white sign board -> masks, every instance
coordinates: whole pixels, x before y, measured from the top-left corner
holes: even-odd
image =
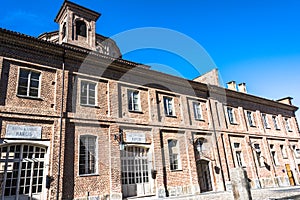
[[[143,133],[126,133],[126,142],[133,143],[146,143],[146,141],[145,134]]]
[[[14,125],[8,124],[6,130],[6,138],[12,138],[29,139],[41,139],[42,137],[41,133],[42,127],[40,126],[32,126],[18,125]]]

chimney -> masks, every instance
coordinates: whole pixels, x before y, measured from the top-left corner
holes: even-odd
[[[239,84],[238,85],[238,91],[243,93],[247,93],[246,87],[246,83],[241,83]]]
[[[236,84],[236,82],[235,81],[231,81],[227,83],[227,88],[231,90],[237,91]]]

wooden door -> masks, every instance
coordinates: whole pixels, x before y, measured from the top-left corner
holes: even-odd
[[[291,172],[290,165],[289,164],[285,164],[286,169],[289,180],[291,186],[294,186],[295,184],[295,183],[292,171]]]

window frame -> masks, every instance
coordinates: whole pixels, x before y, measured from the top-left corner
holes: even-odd
[[[259,167],[263,167],[265,166],[264,161],[264,159],[261,152],[260,144],[256,143],[253,145],[253,146],[255,153],[256,160],[259,166]]]
[[[177,139],[169,139],[167,140],[168,144],[169,161],[169,167],[170,171],[177,171],[182,170],[181,161],[180,151],[179,142]],[[176,152],[174,153],[172,149],[175,148],[176,148],[177,154]],[[171,146],[171,143],[173,143],[173,146]],[[176,143],[174,146],[174,142],[176,142]]]
[[[286,131],[288,132],[292,132],[292,128],[290,122],[290,118],[285,117],[284,119],[285,123]]]
[[[278,121],[278,116],[273,115],[272,118],[274,126],[274,127],[276,130],[280,130],[280,127]]]
[[[94,135],[86,134],[84,135],[80,135],[79,137],[78,162],[78,175],[80,176],[84,176],[97,175],[98,173],[98,137]],[[81,160],[82,162],[81,153],[81,146],[82,148],[81,142],[84,138],[84,142],[85,146],[88,145],[88,148],[84,149],[84,171],[86,172],[82,173],[81,172]],[[89,158],[90,157],[89,152],[90,154],[89,145],[90,147],[89,139],[92,139],[94,143],[94,155],[93,159],[94,163],[92,163],[94,167],[92,168]],[[91,172],[88,171],[90,170]]]
[[[287,159],[288,157],[287,151],[285,145],[281,144],[280,146],[281,154],[283,158],[283,159]]]
[[[227,114],[228,120],[230,124],[235,125],[237,124],[235,116],[234,109],[231,107],[227,107]]]
[[[253,113],[252,111],[246,111],[247,118],[249,126],[252,127],[256,127],[254,118]]]
[[[95,82],[86,80],[80,80],[80,105],[83,106],[89,106],[93,107],[97,106],[98,102],[97,103],[98,90],[97,92],[98,84],[99,83]],[[88,101],[90,101],[90,95],[89,97],[90,91],[90,85],[93,85],[91,84],[95,85],[94,90],[94,104],[92,104]],[[83,96],[83,84],[86,84],[86,95],[85,99],[86,103],[85,104],[82,100]]]
[[[22,97],[29,98],[33,98],[39,99],[41,94],[41,85],[42,75],[41,71],[31,69],[27,68],[20,67],[18,71],[18,77],[17,92],[17,96]],[[31,88],[34,88],[34,90],[37,90],[37,96],[34,96],[30,95],[30,92]],[[21,79],[27,79],[27,83],[26,86],[21,86]],[[26,72],[27,70],[28,74],[26,78],[24,77],[21,78],[21,73],[22,71]],[[31,87],[32,80],[33,81],[37,81],[38,83],[37,88],[35,87]],[[20,94],[20,88],[23,88],[21,87],[26,88],[26,94]],[[38,80],[36,79],[32,79],[32,73],[34,73],[38,75]]]
[[[270,129],[270,126],[268,121],[267,114],[265,113],[263,113],[261,114],[262,118],[263,125],[265,129]]]
[[[203,118],[202,103],[200,102],[194,101],[193,104],[194,116],[196,120],[202,121],[204,120]]]
[[[131,112],[142,112],[141,105],[140,95],[140,91],[138,90],[136,90],[128,89],[127,93],[128,97],[127,99],[128,101],[128,111]],[[137,94],[137,98],[134,98],[134,94]],[[138,109],[135,109],[135,105],[139,106],[138,107]],[[135,99],[137,99],[137,102],[134,102]]]
[[[279,166],[280,165],[278,159],[277,153],[274,147],[276,146],[274,144],[270,144],[269,146],[270,150],[270,153],[272,161],[275,166]]]
[[[243,157],[242,152],[241,150],[236,150],[238,151],[235,151],[236,160],[237,164],[237,166],[242,167],[244,167],[243,161]]]
[[[292,145],[292,147],[294,155],[297,159],[300,158],[300,153],[298,153],[299,149],[298,149],[297,145]]]
[[[174,98],[169,96],[163,96],[163,102],[165,115],[168,117],[175,117],[176,115],[175,113]],[[171,106],[171,110],[170,108]]]
[[[76,37],[80,36],[86,38],[87,38],[88,33],[87,32],[88,30],[86,22],[83,20],[76,20],[75,24],[76,30]],[[80,30],[83,25],[85,30],[84,31],[84,32],[81,30]]]
[[[241,143],[237,142],[233,142],[235,143],[232,143],[234,150],[234,159],[236,166],[246,168],[244,159],[242,149]]]

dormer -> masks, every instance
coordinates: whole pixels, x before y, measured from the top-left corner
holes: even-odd
[[[54,21],[59,24],[59,35],[58,42],[59,44],[66,43],[78,46],[93,50],[96,50],[96,30],[95,25],[97,21],[101,14],[81,6],[69,1],[64,1],[64,2],[57,15]]]

